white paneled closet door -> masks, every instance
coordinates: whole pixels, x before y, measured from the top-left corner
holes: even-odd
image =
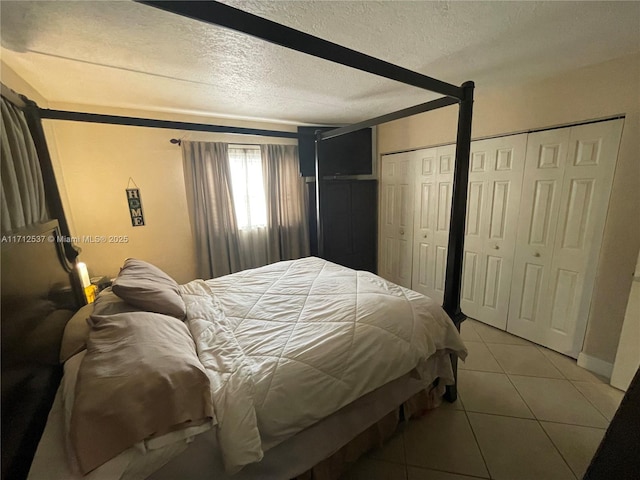
[[[622,128],[623,120],[615,120],[529,134],[515,258],[507,331],[576,358],[582,347],[588,315]]]
[[[381,167],[380,195],[381,201],[379,251],[379,274],[387,280],[411,289],[412,268],[412,252],[414,197],[414,168],[417,152],[406,152],[382,156]]]
[[[465,243],[464,250],[461,307],[466,315],[501,329],[506,330],[516,240],[522,181],[527,140],[527,134],[522,134],[471,142],[471,150]]]
[[[453,183],[453,174],[455,159],[455,144],[442,147],[418,150],[416,159],[415,202],[413,254],[413,274],[412,289],[428,296],[442,304],[444,294],[449,226],[450,220]]]

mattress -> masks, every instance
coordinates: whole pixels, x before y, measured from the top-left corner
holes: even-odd
[[[200,439],[218,454],[228,475],[262,460],[266,452],[277,451],[278,446],[298,437],[368,394],[412,372],[413,388],[424,388],[437,376],[449,383],[454,382],[448,357],[452,352],[464,359],[466,350],[454,325],[441,308],[427,297],[388,282],[370,273],[351,270],[320,259],[311,258],[279,263],[207,281],[197,280],[179,287],[187,310],[186,323],[194,340],[197,353],[210,381],[217,425],[202,425],[137,444],[85,477],[91,479],[143,478],[183,451],[196,438],[215,438],[215,442]],[[78,478],[66,440],[67,422],[73,402],[73,386],[81,358],[77,356],[65,364],[65,376],[28,478]],[[60,470],[53,476],[52,464]]]

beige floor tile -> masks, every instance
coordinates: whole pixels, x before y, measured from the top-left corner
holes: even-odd
[[[475,321],[468,319],[461,323],[461,336],[464,341],[469,341],[482,342],[482,340],[475,330],[473,323],[471,323]]]
[[[605,429],[545,422],[540,422],[542,426],[578,478],[582,478],[605,433]]]
[[[601,384],[604,383],[608,383],[605,378],[597,375],[577,365],[576,360],[556,352],[543,347],[537,347],[553,365],[562,373],[564,377],[570,380],[581,381]]]
[[[564,379],[563,375],[554,366],[535,346],[496,344],[486,344],[489,350],[503,369],[505,373],[512,374]]]
[[[594,408],[569,380],[562,379],[540,378],[514,375],[508,375],[522,397],[537,419],[547,421],[601,428],[607,428],[608,420]]]
[[[391,462],[405,464],[405,456],[402,432],[398,431],[381,447],[374,450],[370,453],[371,457],[379,460],[383,460]]]
[[[486,324],[476,321],[473,325],[473,327],[476,332],[485,343],[493,343],[519,345],[533,345],[531,342]]]
[[[573,384],[609,421],[612,419],[624,395],[624,392],[606,384],[595,384],[587,382],[575,382],[574,380]]]
[[[483,371],[503,373],[502,369],[485,344],[480,342],[465,342],[468,350],[468,356],[465,362],[459,361],[458,366],[460,370],[468,370]]]
[[[487,464],[492,479],[501,480],[566,480],[576,479],[573,474],[537,421],[533,420],[481,414],[477,413],[469,413],[469,419]]]
[[[407,465],[422,467],[454,473],[484,477],[489,476],[487,471],[470,426],[465,412],[445,409],[435,409],[423,418],[409,422],[404,432],[404,437]]]
[[[364,457],[349,469],[341,478],[343,480],[406,480],[406,466],[399,464],[391,463],[371,458]]]
[[[458,391],[464,402],[466,411],[503,415],[525,418],[535,418],[509,379],[506,374],[460,370],[458,374]]]
[[[473,477],[445,472],[408,466],[407,468],[408,474],[408,480],[477,480],[480,477]]]

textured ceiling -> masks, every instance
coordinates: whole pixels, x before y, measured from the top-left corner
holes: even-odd
[[[52,1],[38,2],[1,0],[1,23],[2,59],[55,106],[71,103],[89,105],[88,110],[97,111],[103,106],[304,123],[346,123],[372,117],[429,100],[434,97],[427,92],[276,46],[247,36],[128,1]],[[473,79],[480,90],[544,78],[640,50],[640,2],[569,2],[419,1],[353,2],[232,0],[225,3],[456,85]]]

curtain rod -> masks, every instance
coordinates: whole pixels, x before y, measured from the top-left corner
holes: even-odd
[[[244,142],[240,143],[236,142],[226,142],[229,146],[230,148],[234,148],[234,146],[238,146],[242,147],[243,146],[260,147],[265,144],[252,143],[248,143]],[[180,139],[173,138],[169,140],[171,144],[176,144],[180,146],[183,140],[181,139]]]
[[[0,85],[1,92],[1,96],[3,97],[17,107],[22,109],[26,107],[26,103],[22,97],[16,92],[9,88],[2,82]]]

